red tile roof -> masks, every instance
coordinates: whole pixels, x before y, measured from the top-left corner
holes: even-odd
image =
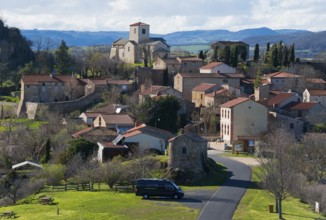
[[[76,138],[80,137],[80,135],[87,133],[93,130],[95,128],[91,127],[90,127],[83,129],[71,135],[75,138]]]
[[[217,86],[216,84],[206,83],[200,83],[200,84],[193,88],[192,91],[203,92],[205,92],[207,90]]]
[[[317,105],[317,103],[307,102],[303,102],[299,103],[295,105],[290,108],[292,110],[308,110],[312,108]]]
[[[150,26],[148,24],[141,22],[137,22],[129,25],[132,26],[145,26],[143,25]]]
[[[284,101],[295,95],[296,94],[290,93],[279,93],[281,94],[276,94],[278,95],[274,96],[267,101],[267,105],[270,106],[276,105],[279,104]]]
[[[306,80],[311,83],[322,84],[326,84],[326,81],[320,78],[307,78]]]
[[[308,93],[309,92],[311,96],[326,96],[326,90],[320,89],[308,89]]]
[[[209,70],[213,68],[222,64],[224,63],[222,62],[212,62],[208,64],[201,67],[199,68],[202,69]]]
[[[285,72],[276,72],[274,73],[266,74],[265,76],[269,78],[294,78],[301,77],[301,76],[296,74]]]
[[[247,101],[251,99],[250,98],[244,97],[241,97],[237,98],[222,104],[221,106],[220,104],[220,107],[231,108],[237,105]]]
[[[47,75],[24,75],[22,76],[22,80],[24,84],[33,85],[45,82],[59,82],[64,83],[58,79],[54,77],[49,74]]]
[[[226,76],[219,74],[213,73],[213,74],[197,73],[178,73],[184,78],[226,78]]]
[[[228,96],[228,90],[224,88],[219,90],[218,91],[206,94],[206,96],[210,97],[219,96]]]

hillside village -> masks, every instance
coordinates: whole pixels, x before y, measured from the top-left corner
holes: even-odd
[[[117,39],[112,45],[108,59],[118,63],[129,64],[134,68],[126,78],[108,77],[83,77],[79,74],[70,72],[63,73],[51,72],[44,74],[22,74],[20,81],[20,92],[19,103],[15,113],[17,118],[26,118],[37,121],[46,120],[44,128],[51,134],[48,139],[39,138],[38,144],[31,135],[29,142],[19,140],[19,133],[4,132],[2,143],[10,161],[4,166],[18,164],[27,160],[37,164],[53,163],[58,164],[65,162],[68,166],[74,157],[60,147],[71,149],[65,139],[75,143],[82,140],[96,153],[86,151],[102,164],[110,163],[118,157],[127,158],[135,158],[141,155],[167,155],[167,168],[176,175],[181,171],[199,180],[207,175],[207,166],[209,143],[219,143],[225,150],[237,155],[257,155],[270,152],[262,147],[263,140],[278,129],[282,129],[295,140],[303,142],[307,136],[319,136],[321,141],[326,139],[326,85],[325,76],[312,72],[308,74],[294,71],[300,69],[300,63],[290,63],[284,68],[272,68],[272,72],[266,72],[258,65],[264,62],[264,56],[254,60],[249,55],[249,45],[243,42],[219,41],[213,43],[211,52],[195,56],[175,56],[164,39],[150,37],[150,25],[140,22],[129,25],[129,39]],[[315,181],[325,181],[326,160],[324,155],[318,169],[322,174],[317,177],[310,177]],[[225,48],[232,48],[232,55],[237,47],[236,61],[230,62],[226,60]],[[29,145],[29,150],[25,153],[24,145]],[[15,151],[21,151],[20,155],[15,155]],[[3,107],[1,117],[5,117]],[[31,149],[31,143],[36,147]],[[57,152],[66,152],[61,155]]]

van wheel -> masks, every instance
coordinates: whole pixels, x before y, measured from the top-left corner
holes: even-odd
[[[149,199],[149,196],[146,194],[144,194],[143,197],[145,199]]]
[[[179,199],[179,197],[176,193],[173,197],[175,199]]]

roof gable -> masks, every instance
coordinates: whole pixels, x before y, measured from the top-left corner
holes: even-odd
[[[235,106],[250,100],[252,100],[246,97],[239,97],[237,98],[232,100],[225,103],[221,105],[220,106],[220,107],[229,108],[233,108]]]

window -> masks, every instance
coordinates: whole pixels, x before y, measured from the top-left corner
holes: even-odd
[[[137,32],[137,28],[134,28],[134,34],[138,33]]]
[[[142,29],[142,34],[146,34],[146,29]]]
[[[294,123],[290,123],[290,129],[293,129],[294,127]]]
[[[203,97],[203,94],[200,94],[200,98],[202,101]]]
[[[101,117],[99,117],[99,125],[101,128]]]
[[[223,79],[223,83],[228,83],[228,79]]]
[[[128,53],[130,51],[130,47],[128,47]]]
[[[186,154],[187,152],[187,150],[184,146],[182,149],[182,154]]]
[[[42,83],[42,86],[45,86],[45,83]]]
[[[25,86],[28,88],[29,88],[29,85]]]

